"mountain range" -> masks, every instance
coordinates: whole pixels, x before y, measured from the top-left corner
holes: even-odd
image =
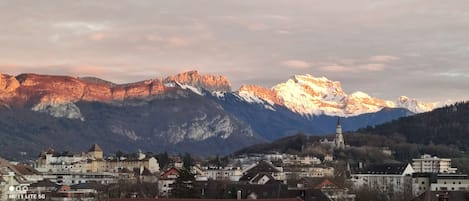
[[[352,130],[389,121],[397,118],[431,110],[436,107],[437,103],[425,103],[402,96],[395,101],[384,100],[370,96],[363,92],[345,93],[339,81],[332,81],[324,77],[317,78],[310,75],[298,75],[269,89],[253,85],[242,85],[238,91],[232,91],[230,81],[223,76],[211,75],[202,75],[194,70],[176,75],[126,84],[117,84],[97,78],[28,74],[22,74],[15,76],[0,74],[0,135],[4,139],[0,154],[15,156],[15,153],[32,154],[50,146],[60,150],[78,151],[84,149],[91,144],[98,143],[107,151],[135,151],[139,149],[150,151],[190,152],[203,155],[226,154],[246,146],[275,139],[300,132],[311,134],[328,134],[334,131],[334,122],[338,116],[344,117],[343,126],[345,130]]]

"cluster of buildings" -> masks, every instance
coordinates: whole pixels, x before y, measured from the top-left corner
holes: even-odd
[[[357,198],[355,193],[364,190],[379,192],[392,199],[413,198],[417,201],[437,196],[441,198],[447,197],[454,193],[469,192],[469,175],[457,174],[457,168],[451,167],[451,159],[427,155],[414,159],[412,164],[389,164],[371,165],[360,163],[356,165],[347,165],[346,170],[342,172],[335,169],[337,162],[330,153],[322,159],[312,156],[303,156],[281,153],[270,153],[268,154],[254,154],[237,156],[224,166],[194,164],[189,170],[194,176],[194,180],[189,183],[194,189],[194,197],[207,198],[227,197],[244,199],[299,198],[305,201],[353,201]],[[176,182],[183,167],[182,159],[176,157],[162,170],[155,157],[146,155],[141,152],[125,157],[120,156],[106,157],[99,145],[95,144],[86,152],[79,153],[57,152],[50,148],[40,154],[35,164],[31,166],[0,159],[0,200],[49,200],[60,201],[77,200],[92,201],[102,199],[103,186],[119,183],[137,183],[144,182],[157,184],[154,190],[160,198],[173,197]],[[338,121],[335,138],[331,140],[324,139],[320,141],[322,145],[341,151],[347,151],[342,132],[340,121]]]
[[[158,184],[155,190],[159,197],[172,197],[172,191],[183,165],[180,159],[173,159],[166,169],[160,170],[157,159],[142,153],[134,154],[135,157],[104,157],[103,150],[96,143],[86,152],[79,153],[57,152],[50,148],[40,153],[34,165],[29,165],[0,160],[0,200],[19,200],[23,199],[36,200],[97,200],[103,192],[103,186],[122,182],[126,183],[149,182]],[[337,184],[331,179],[334,175],[334,168],[326,165],[319,159],[315,157],[275,153],[269,154],[256,154],[239,156],[223,167],[196,164],[189,170],[195,175],[194,186],[199,197],[216,198],[220,196],[220,188],[225,192],[231,189],[238,189],[234,192],[229,191],[234,195],[240,194],[241,198],[275,198],[300,197],[305,200],[310,200],[314,197],[321,197],[325,200],[335,200],[339,198],[353,201],[355,197],[346,187]]]
[[[35,164],[31,166],[26,164],[14,163],[9,162],[3,159],[0,160],[0,200],[20,200],[24,199],[35,200],[70,200],[96,200],[99,188],[104,185],[112,184],[124,180],[131,182],[144,181],[154,182],[158,179],[159,165],[156,158],[147,156],[142,153],[138,153],[136,157],[112,157],[104,158],[103,150],[95,143],[87,152],[77,153],[59,153],[50,148],[40,154]]]
[[[350,180],[354,189],[360,189],[375,190],[386,194],[392,198],[416,198],[413,200],[430,200],[430,196],[435,198],[452,193],[458,194],[461,193],[465,196],[469,196],[469,176],[465,174],[457,174],[457,168],[451,167],[451,159],[432,156],[426,154],[418,158],[413,159],[412,164],[386,164],[366,166],[359,162],[359,167],[354,168],[350,168]]]

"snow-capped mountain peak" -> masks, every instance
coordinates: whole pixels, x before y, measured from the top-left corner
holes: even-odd
[[[438,102],[436,102],[424,103],[415,99],[412,99],[406,96],[400,96],[396,102],[396,103],[395,107],[400,108],[406,108],[415,113],[420,113],[430,111],[437,107],[439,105]]]
[[[437,107],[437,103],[425,103],[403,96],[396,101],[385,100],[373,97],[366,93],[361,91],[357,91],[349,95],[343,90],[340,82],[330,80],[325,77],[315,77],[309,74],[303,75],[295,75],[285,82],[276,85],[270,90],[264,88],[251,85],[248,87],[241,87],[238,93],[245,97],[249,97],[249,100],[254,100],[253,96],[256,96],[265,101],[282,105],[295,112],[307,116],[324,114],[338,116],[354,116],[366,113],[371,113],[376,112],[384,108],[405,108],[415,113],[417,113],[429,111]]]
[[[343,113],[342,108],[347,95],[345,93],[342,89],[340,82],[330,80],[324,77],[316,78],[308,74],[306,75],[297,75],[287,81],[287,82],[279,84],[273,87],[273,91],[281,98],[285,106],[295,112],[306,115],[314,114],[315,115],[322,114],[339,115]]]

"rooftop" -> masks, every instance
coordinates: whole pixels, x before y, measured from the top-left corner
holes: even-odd
[[[382,174],[395,175],[399,175],[403,174],[408,164],[403,163],[401,164],[387,164],[371,165],[360,169],[356,169],[352,171],[352,174]]]

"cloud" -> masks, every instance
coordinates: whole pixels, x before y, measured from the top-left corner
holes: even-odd
[[[357,73],[367,71],[373,71],[377,72],[378,71],[382,71],[385,69],[385,65],[383,64],[377,64],[373,63],[371,64],[362,64],[353,66],[335,65],[331,65],[319,67],[320,70],[326,72],[346,72]]]
[[[355,70],[353,68],[339,65],[331,65],[329,66],[323,66],[319,68],[321,71],[332,72],[351,72]]]
[[[383,71],[385,68],[385,64],[373,63],[369,63],[371,64],[366,64],[358,65],[356,68],[356,69],[362,71],[360,70],[371,71]]]
[[[194,39],[189,37],[175,36],[163,36],[155,34],[149,34],[144,36],[144,39],[148,42],[159,44],[161,44],[173,47],[182,47],[191,45],[194,41]]]
[[[110,69],[105,67],[97,66],[74,66],[70,68],[70,73],[71,73],[75,75],[85,76],[89,75],[96,76],[104,75],[106,73],[110,72]]]
[[[440,73],[434,73],[434,75],[443,77],[456,78],[467,78],[469,77],[469,73],[457,72],[442,72]]]
[[[193,42],[188,38],[180,37],[172,36],[174,37],[170,37],[165,40],[172,46],[180,47],[185,46],[187,46],[191,44]]]
[[[56,28],[63,29],[71,31],[76,34],[84,34],[92,32],[101,31],[107,28],[108,27],[102,24],[92,22],[76,21],[69,21],[67,22],[60,22],[53,25]]]
[[[99,33],[93,33],[88,36],[89,39],[95,41],[100,41],[102,40],[107,36],[103,33],[97,32]]]
[[[299,60],[288,60],[283,62],[282,61],[282,65],[286,66],[290,68],[297,69],[305,69],[311,67],[311,64],[305,61]]]
[[[374,55],[376,56],[371,56],[368,60],[371,62],[383,62],[385,63],[397,60],[399,60],[399,57],[388,55]]]

